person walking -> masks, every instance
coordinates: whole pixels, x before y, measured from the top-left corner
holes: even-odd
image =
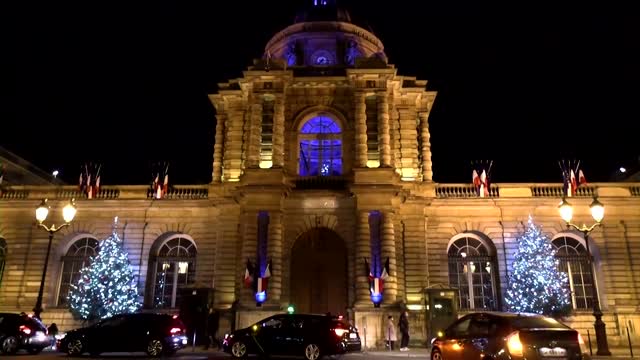
[[[399,327],[401,335],[401,342],[400,347],[401,345],[400,351],[407,351],[409,350],[408,346],[410,337],[409,334],[409,326],[408,313],[405,309],[401,315],[399,321]]]
[[[217,333],[219,326],[219,314],[218,310],[214,309],[210,309],[210,312],[207,319],[207,331],[209,339],[208,343],[205,347],[206,350],[211,346],[215,346],[216,350],[220,348],[220,344],[217,338]]]
[[[57,343],[56,335],[57,337],[59,331],[57,326],[55,322],[48,327],[47,331],[50,338],[51,343],[51,347],[54,351],[56,348],[56,341]]]
[[[392,315],[388,316],[388,317],[386,333],[387,345],[390,350],[393,351],[395,346],[395,343],[397,340],[396,330],[394,320]]]

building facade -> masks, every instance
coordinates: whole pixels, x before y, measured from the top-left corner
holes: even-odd
[[[595,195],[606,207],[606,219],[586,240],[580,232],[568,230],[556,209],[563,195],[563,184],[492,184],[486,196],[480,196],[472,184],[440,184],[433,181],[428,118],[437,94],[426,90],[427,81],[401,75],[385,56],[383,44],[374,34],[350,22],[348,14],[323,3],[274,36],[265,47],[265,55],[245,71],[243,77],[220,84],[218,93],[209,95],[217,113],[212,181],[209,185],[173,186],[159,198],[149,186],[103,186],[92,200],[72,186],[7,186],[0,199],[0,310],[29,311],[35,304],[47,248],[47,233],[37,228],[34,211],[44,197],[52,204],[51,221],[61,222],[61,207],[74,197],[79,208],[75,221],[55,235],[45,284],[43,321],[55,321],[63,330],[77,325],[66,308],[69,287],[79,278],[77,273],[111,231],[114,216],[120,219],[119,233],[132,261],[145,310],[177,311],[188,294],[209,289],[210,305],[224,312],[220,331],[247,325],[293,305],[298,312],[337,313],[347,316],[366,338],[367,348],[382,343],[385,316],[409,309],[412,341],[426,343],[428,323],[425,295],[430,289],[455,289],[459,312],[504,308],[504,294],[517,243],[530,216],[554,242],[559,254],[561,266],[570,274],[574,315],[566,320],[581,331],[593,328],[594,285],[599,291],[610,343],[625,341],[628,327],[632,337],[640,337],[640,184],[631,182],[591,184],[579,187],[576,196],[570,199],[576,209],[576,222],[590,222],[589,205]],[[247,263],[258,270],[251,275],[267,278],[264,303],[257,303],[255,286],[245,286]],[[385,279],[379,308],[372,303],[369,276],[380,277],[388,259],[388,275]],[[596,263],[591,268],[584,241],[588,241]]]

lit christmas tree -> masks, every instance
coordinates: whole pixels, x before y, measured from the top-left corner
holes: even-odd
[[[556,250],[546,236],[534,225],[533,220],[529,216],[528,227],[523,236],[519,238],[517,251],[514,256],[514,260],[509,278],[509,287],[507,291],[506,302],[510,312],[517,312],[536,313],[556,317],[569,315],[572,309],[571,304],[568,277],[566,273],[559,271],[559,261],[555,258]]]
[[[140,307],[137,288],[128,257],[122,246],[122,242],[117,234],[117,216],[114,222],[112,235],[100,242],[98,254],[91,259],[91,264],[80,271],[81,275],[77,285],[73,285],[69,297],[70,310],[75,317],[91,321],[106,318],[118,314],[136,312]]]

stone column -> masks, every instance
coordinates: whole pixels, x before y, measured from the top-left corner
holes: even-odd
[[[387,258],[389,258],[389,268],[390,273],[388,278],[384,281],[384,291],[383,304],[391,304],[395,303],[397,296],[397,282],[396,259],[396,250],[394,226],[394,214],[390,211],[384,211],[382,218],[382,237],[381,241],[382,255],[381,261],[384,267]]]
[[[392,105],[392,111],[390,111],[390,124],[393,154],[393,165],[396,169],[396,172],[400,173],[400,169],[402,168],[401,157],[401,146],[400,139],[401,141],[399,122],[399,117],[397,109]]]
[[[271,277],[268,284],[268,297],[267,302],[277,304],[280,302],[282,291],[282,253],[283,249],[282,236],[282,216],[280,212],[269,212],[270,219],[269,220],[268,247],[268,256],[271,260]]]
[[[355,129],[356,133],[355,136],[356,146],[355,163],[356,167],[364,168],[366,167],[368,158],[367,153],[367,140],[366,109],[365,94],[361,92],[357,92],[354,94],[355,116]]]
[[[378,121],[379,137],[380,159],[380,167],[391,167],[391,157],[390,134],[390,128],[389,105],[387,91],[381,91],[377,93],[377,111]]]
[[[260,160],[260,151],[262,123],[262,112],[263,108],[262,103],[262,98],[259,98],[256,102],[251,105],[251,113],[248,143],[247,166],[249,168],[258,168]]]
[[[357,221],[357,235],[355,250],[356,255],[355,260],[356,300],[356,306],[361,306],[372,305],[369,288],[368,273],[365,273],[365,267],[364,260],[366,257],[371,265],[371,258],[370,260],[371,251],[370,238],[369,215],[369,211],[359,211]]]
[[[272,154],[273,167],[280,168],[284,166],[284,151],[285,107],[284,96],[277,95],[275,100],[274,109],[273,141],[273,156]]]
[[[223,172],[224,180],[237,181],[242,173],[242,163],[244,120],[244,108],[238,107],[230,110],[226,124],[226,133],[224,145]]]
[[[222,163],[223,159],[224,137],[226,114],[216,114],[216,128],[214,150],[213,167],[212,182],[216,183],[220,183],[222,179]]]
[[[431,156],[430,143],[430,136],[428,122],[429,112],[419,112],[420,126],[421,145],[422,169],[422,175],[423,181],[432,181],[433,176]]]

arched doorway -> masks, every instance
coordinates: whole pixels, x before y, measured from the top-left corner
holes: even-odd
[[[343,240],[334,231],[324,228],[314,228],[301,235],[296,241],[291,251],[291,287],[291,302],[299,313],[321,313],[344,314],[347,306],[347,251]]]

